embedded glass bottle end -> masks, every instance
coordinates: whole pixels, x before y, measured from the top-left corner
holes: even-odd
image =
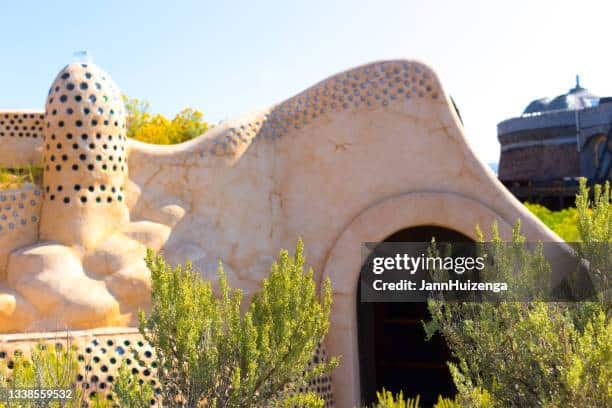
[[[78,63],[86,63],[88,64],[93,63],[93,58],[90,52],[86,50],[80,50],[73,53],[73,62]]]

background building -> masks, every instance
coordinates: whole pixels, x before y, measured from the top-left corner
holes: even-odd
[[[545,98],[537,99],[529,103],[521,116],[504,120],[498,124],[498,138],[501,145],[501,154],[498,173],[500,179],[519,200],[540,203],[552,209],[560,209],[573,204],[577,188],[579,177],[587,177],[590,182],[600,182],[612,179],[612,97],[598,97],[581,86],[577,76],[575,87],[553,99]]]

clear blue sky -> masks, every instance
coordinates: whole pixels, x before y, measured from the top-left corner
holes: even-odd
[[[171,116],[186,105],[202,110],[209,121],[214,122],[279,102],[336,72],[374,60],[403,57],[424,60],[436,69],[446,89],[457,101],[471,142],[486,161],[496,161],[499,153],[495,125],[502,119],[519,114],[531,99],[563,93],[574,84],[574,74],[581,73],[583,85],[598,95],[612,95],[612,54],[610,50],[612,2],[608,1],[472,1],[337,1],[333,0],[285,1],[81,1],[4,1],[0,6],[0,108],[42,108],[47,89],[59,69],[72,60],[73,51],[85,49],[90,51],[96,63],[109,72],[126,94],[151,101],[152,109]]]

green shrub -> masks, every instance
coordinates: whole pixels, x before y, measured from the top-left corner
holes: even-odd
[[[383,388],[383,390],[377,393],[377,403],[371,408],[419,408],[420,398],[418,395],[414,398],[407,398],[405,399],[402,391],[396,394],[393,393]],[[438,399],[433,408],[461,408],[461,405],[457,401],[439,396]]]
[[[76,380],[79,368],[76,352],[68,341],[64,348],[40,344],[34,347],[29,358],[20,353],[13,356],[13,367],[10,373],[4,360],[0,372],[0,389],[6,390],[0,403],[0,407],[19,407],[23,408],[46,407],[60,407],[75,408],[80,407],[87,397],[77,385]],[[42,389],[69,390],[72,398],[65,400],[42,400],[38,399],[24,400],[9,399],[8,390],[22,390],[25,389]],[[95,405],[100,408],[106,405]]]
[[[609,313],[610,293],[610,271],[612,267],[612,197],[609,182],[602,186],[596,185],[594,189],[593,202],[589,202],[589,191],[585,185],[585,180],[581,180],[581,194],[577,195],[576,205],[580,215],[578,223],[578,229],[582,240],[576,247],[581,257],[589,261],[595,285],[601,290],[601,300],[609,305],[607,311]]]
[[[429,300],[428,305],[433,318],[424,326],[429,337],[438,331],[443,335],[457,361],[448,364],[458,391],[457,399],[463,406],[474,407],[504,406],[581,407],[612,407],[612,325],[610,321],[609,298],[604,290],[597,301],[573,303],[533,302],[463,303],[445,303],[440,300]],[[606,289],[612,264],[608,245],[612,240],[612,211],[609,186],[596,188],[593,202],[589,202],[589,192],[583,181],[577,198],[578,228],[582,242],[577,251],[591,264],[591,270],[598,274]],[[516,282],[534,282],[542,271],[541,254],[538,250],[531,252],[523,248],[524,240],[517,225],[513,235],[513,245],[504,246],[494,228],[494,245],[499,246],[501,256],[492,267],[503,269],[501,274],[512,275],[518,264],[523,279]]]
[[[402,391],[397,394],[393,394],[392,392],[387,390],[383,388],[383,390],[376,393],[377,397],[377,402],[372,408],[419,408],[419,395],[414,398],[409,398],[405,399]]]
[[[453,400],[439,396],[437,401],[434,405],[433,408],[461,408],[461,404],[460,404],[455,400]]]
[[[117,401],[121,407],[140,408],[147,408],[151,406],[151,402],[154,398],[154,392],[151,386],[146,382],[139,384],[138,379],[135,375],[134,376],[124,362],[119,369],[118,374],[113,385],[113,391],[115,394]]]
[[[263,289],[255,295],[245,314],[241,314],[242,292],[229,288],[221,264],[219,268],[219,296],[215,295],[211,283],[204,281],[189,263],[172,268],[159,256],[148,253],[146,261],[152,275],[152,303],[150,315],[140,314],[140,332],[155,350],[159,362],[158,373],[164,406],[174,406],[179,401],[190,407],[202,404],[211,407],[303,406],[322,407],[323,401],[315,394],[299,394],[298,389],[310,379],[329,371],[336,365],[335,358],[327,363],[321,362],[305,373],[305,369],[317,346],[327,333],[331,302],[330,281],[324,281],[321,298],[317,294],[312,270],[304,273],[303,244],[299,241],[293,258],[285,250],[281,251],[279,260],[272,265],[270,276],[263,281]]]

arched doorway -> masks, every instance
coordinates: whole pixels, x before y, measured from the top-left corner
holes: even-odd
[[[424,406],[432,406],[439,395],[451,396],[456,392],[446,363],[452,356],[442,337],[437,333],[431,340],[426,341],[422,321],[429,319],[429,313],[426,303],[413,303],[381,302],[375,303],[361,302],[361,297],[358,291],[357,300],[357,313],[361,396],[362,402],[370,406],[376,399],[376,392],[385,389],[395,392],[403,391],[406,396],[414,397],[418,394]],[[421,226],[403,229],[386,238],[383,242],[429,242],[433,236],[439,242],[471,242],[471,238],[451,229],[433,226]]]
[[[356,299],[358,299],[359,276],[363,263],[363,242],[381,242],[396,232],[408,226],[425,226],[430,225],[445,226],[475,240],[475,227],[479,226],[486,230],[496,221],[502,237],[507,238],[511,237],[513,223],[518,217],[523,220],[524,234],[534,240],[553,242],[559,239],[555,237],[525,209],[518,212],[516,206],[499,203],[493,208],[478,200],[451,192],[411,192],[389,197],[365,209],[348,223],[331,245],[319,283],[328,277],[331,281],[333,294],[333,304],[330,317],[330,329],[325,342],[329,355],[341,356],[341,363],[332,373],[336,405],[340,407],[362,407],[359,352],[358,341],[358,323]]]

